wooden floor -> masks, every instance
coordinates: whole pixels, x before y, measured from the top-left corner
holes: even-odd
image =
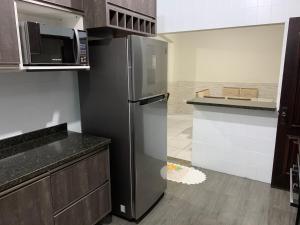
[[[171,182],[168,182],[168,188],[165,196],[160,202],[139,224],[142,225],[294,225],[296,211],[289,206],[289,193],[281,190],[271,189],[269,185],[263,183],[210,171],[203,170],[207,175],[208,179],[204,184],[190,186]],[[125,225],[134,224],[114,216],[111,225]]]

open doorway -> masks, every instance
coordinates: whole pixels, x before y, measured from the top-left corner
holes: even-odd
[[[276,102],[278,90],[284,29],[284,24],[269,25],[234,28],[211,30],[187,32],[167,34],[161,34],[159,38],[163,39],[169,43],[169,63],[168,67],[169,75],[169,79],[168,83],[170,95],[168,118],[168,156],[174,158],[188,161],[192,161],[193,153],[193,106],[186,104],[186,101],[196,97],[196,93],[207,88],[212,96],[222,96],[224,93],[224,87],[256,89],[257,100]]]

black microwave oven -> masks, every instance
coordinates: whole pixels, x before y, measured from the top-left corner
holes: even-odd
[[[20,32],[22,49],[23,63],[26,66],[89,66],[88,49],[88,41],[87,32],[85,31],[63,27],[58,27],[27,21],[20,24]]]

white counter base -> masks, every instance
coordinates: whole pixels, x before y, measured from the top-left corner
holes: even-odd
[[[277,122],[277,112],[273,111],[268,111],[215,106],[195,105],[194,108],[193,131],[192,164],[194,166],[247,178],[268,183],[271,183],[272,170],[275,146]]]

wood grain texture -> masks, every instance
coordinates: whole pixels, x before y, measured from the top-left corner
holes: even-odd
[[[103,218],[111,211],[110,190],[110,184],[108,183],[102,187],[96,190],[75,204],[71,206],[59,214],[55,216],[55,225],[66,225],[70,224],[75,225],[90,225],[94,224],[99,221]]]
[[[85,21],[85,26],[86,28],[90,28],[105,27],[107,24],[106,2],[106,0],[86,0],[84,1]]]
[[[55,0],[55,3],[62,6],[78,10],[83,11],[84,9],[83,4],[83,0]]]
[[[196,185],[185,185],[172,182],[168,182],[168,188],[165,196],[158,204],[138,225],[295,225],[296,210],[289,206],[289,193],[285,191],[270,188],[270,185],[238,177],[215,172],[206,170],[201,170],[207,174],[207,181],[202,184]],[[133,225],[135,224],[113,216],[113,222],[109,225]]]
[[[78,200],[85,195],[99,187],[105,183],[109,178],[109,154],[108,150],[99,153],[84,160],[66,168],[51,175],[51,186],[53,202],[53,207],[54,213],[66,207],[73,202]]]
[[[145,1],[143,0],[97,0],[85,0],[84,4],[85,12],[85,24],[87,29],[89,29],[89,34],[96,33],[91,30],[92,28],[93,31],[101,29],[108,28],[114,31],[115,36],[123,36],[129,34],[136,34],[146,36],[154,36],[156,33],[156,0]],[[144,26],[140,26],[141,23]]]
[[[124,8],[153,18],[156,18],[156,0],[108,0],[106,1],[113,4]]]
[[[68,8],[77,10],[82,11],[84,10],[84,0],[38,0],[36,1],[40,1],[48,3],[55,4],[59,6],[66,7]]]
[[[1,2],[0,13],[0,19],[1,23],[0,30],[0,65],[18,65],[20,62],[19,56],[19,52],[17,36],[17,32],[15,16],[14,7],[14,1],[10,0],[2,0]]]
[[[50,185],[50,178],[48,177],[19,190],[8,195],[0,199],[0,225],[53,225]]]
[[[289,172],[287,172],[287,167],[290,168],[296,160],[292,144],[290,142],[291,137],[300,137],[300,75],[299,71],[300,63],[300,17],[296,18],[291,18],[289,24],[284,69],[281,97],[278,121],[277,134],[272,179],[272,186],[282,188],[289,189]]]

